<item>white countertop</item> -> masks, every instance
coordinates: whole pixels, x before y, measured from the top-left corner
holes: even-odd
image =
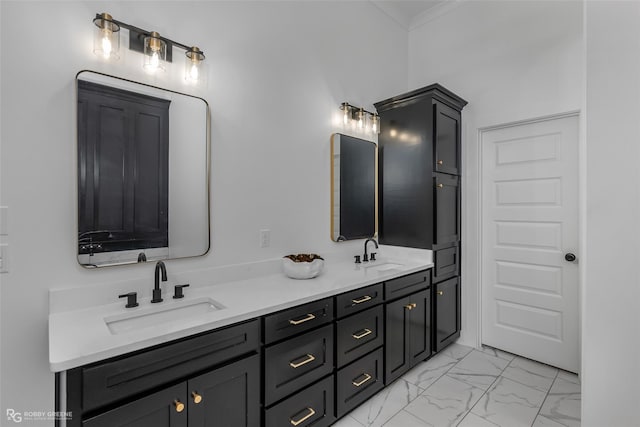
[[[291,280],[279,272],[207,286],[193,286],[185,289],[185,299],[173,300],[173,283],[165,287],[163,294],[164,302],[151,305],[148,297],[139,298],[139,307],[125,309],[126,298],[114,303],[89,306],[82,309],[53,312],[49,316],[49,351],[50,369],[54,372],[62,371],[192,335],[222,327],[295,306],[429,268],[433,266],[431,259],[402,257],[402,259],[387,258],[365,264],[358,265],[351,262],[326,261],[323,272],[317,278],[306,280]],[[104,319],[132,313],[158,310],[187,305],[206,298],[210,298],[222,305],[223,309],[164,323],[144,327],[124,333],[112,334]],[[396,262],[400,267],[384,271],[376,271],[373,267]]]

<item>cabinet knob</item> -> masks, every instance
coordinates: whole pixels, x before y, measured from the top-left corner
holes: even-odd
[[[316,413],[314,409],[310,407],[307,407],[306,410],[307,414],[296,420],[292,418],[290,418],[290,422],[294,427],[297,426],[311,417]]]
[[[445,294],[444,293],[443,291],[437,291],[437,295],[441,296]]]
[[[185,407],[184,403],[183,403],[178,400],[174,400],[174,404],[176,412],[180,413],[181,412],[185,409]]]
[[[437,184],[437,188],[441,189],[442,187],[443,189],[444,185],[440,183],[441,184]]]
[[[195,404],[198,404],[202,402],[202,396],[197,393],[195,391],[191,393],[193,400]]]
[[[442,160],[438,160],[437,163],[439,165],[443,165],[443,161]]]

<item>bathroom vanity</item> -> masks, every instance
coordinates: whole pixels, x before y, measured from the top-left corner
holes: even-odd
[[[96,427],[125,425],[146,426],[199,426],[222,425],[245,426],[328,426],[389,384],[413,366],[434,354],[431,287],[434,264],[424,259],[381,260],[363,266],[347,262],[331,264],[320,277],[307,281],[291,280],[279,273],[211,286],[188,287],[184,299],[153,305],[143,298],[138,308],[126,309],[123,302],[50,314],[51,368],[57,373],[59,410],[73,413],[62,425]],[[140,322],[139,318],[169,310],[186,310],[202,303],[207,298],[214,299],[218,307],[208,312],[187,315],[183,320],[173,319],[152,325]],[[113,323],[129,321],[138,326],[127,328]]]

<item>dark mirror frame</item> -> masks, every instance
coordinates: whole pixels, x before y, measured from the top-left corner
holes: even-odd
[[[330,233],[331,239],[335,242],[376,237],[378,232],[378,146],[373,142],[342,134],[336,133],[331,135],[331,228]]]
[[[76,74],[76,113],[77,227],[77,259],[81,266],[89,268],[139,263],[150,261],[203,256],[210,250],[211,219],[210,204],[211,154],[210,107],[203,98],[90,70],[82,70]],[[203,102],[204,109],[193,103],[199,112],[204,112],[201,129],[199,118],[194,117],[199,140],[204,135],[204,146],[195,153],[203,152],[205,171],[200,170],[207,180],[202,187],[202,201],[195,206],[201,231],[197,236],[206,233],[191,253],[188,248],[192,240],[182,241],[175,255],[171,254],[169,235],[170,144],[179,144],[183,141],[169,141],[170,104],[179,99],[190,99]],[[101,185],[113,185],[119,193],[114,196],[99,191]],[[109,159],[101,163],[100,155],[113,149],[115,162]],[[87,113],[87,98],[95,97],[97,105],[93,105],[91,114]],[[99,144],[104,138],[110,138],[121,146]],[[118,224],[114,227],[96,225],[96,217],[101,214],[100,224]],[[114,208],[96,213],[98,204]],[[88,129],[101,136],[88,137]],[[139,152],[150,153],[148,162]],[[110,84],[104,80],[114,80],[122,84]],[[177,206],[189,205],[182,200]],[[104,173],[109,179],[99,180]],[[134,211],[132,220],[127,213]],[[150,204],[158,209],[147,209]]]

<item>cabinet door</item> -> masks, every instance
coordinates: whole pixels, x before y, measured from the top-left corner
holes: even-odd
[[[410,365],[409,347],[410,337],[408,326],[409,324],[409,311],[410,298],[406,297],[386,304],[385,321],[385,385],[389,384],[409,369]]]
[[[187,427],[187,413],[186,402],[187,384],[184,382],[106,412],[82,422],[82,427]]]
[[[436,338],[435,343],[436,351],[439,351],[460,335],[460,299],[459,278],[455,277],[435,285],[435,300]]]
[[[443,245],[449,245],[454,242],[458,242],[460,234],[459,227],[460,204],[459,195],[459,178],[455,176],[443,174],[435,174],[435,221],[435,240],[434,249],[437,249]]]
[[[434,159],[435,163],[434,168],[434,172],[439,172],[456,175],[460,175],[460,127],[461,113],[439,102],[434,101],[435,126],[434,129]]]
[[[258,427],[260,423],[260,355],[255,355],[215,370],[188,381],[188,395],[189,427]]]
[[[409,311],[409,318],[410,322],[409,331],[410,336],[409,343],[409,356],[410,366],[414,366],[429,357],[431,353],[431,299],[429,295],[430,290],[423,290],[409,296],[409,304],[411,308]]]

